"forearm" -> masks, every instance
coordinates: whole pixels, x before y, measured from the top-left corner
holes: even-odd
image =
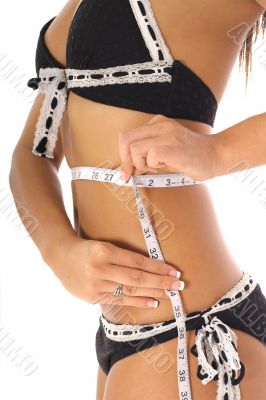
[[[261,166],[266,164],[266,113],[256,115],[252,116],[216,134],[212,135],[217,153],[217,162],[215,176],[220,176],[236,172],[245,169]]]
[[[64,206],[61,186],[58,177],[56,167],[52,160],[41,158],[32,154],[30,150],[19,145],[15,150],[13,154],[9,179],[10,183],[10,187],[16,204],[18,212],[25,227],[38,248],[44,260],[47,261],[52,258],[52,254],[61,248],[62,244],[76,235],[74,230],[68,217]],[[35,218],[36,224],[35,229],[29,229],[25,215],[25,211]]]

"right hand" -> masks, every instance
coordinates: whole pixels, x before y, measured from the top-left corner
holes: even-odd
[[[148,308],[155,307],[155,300],[168,297],[164,290],[170,288],[174,289],[172,285],[175,281],[178,285],[180,282],[177,276],[177,270],[173,267],[165,263],[132,251],[121,248],[109,242],[83,239],[77,236],[61,245],[61,250],[57,250],[57,256],[52,258],[50,262],[45,261],[52,267],[54,272],[58,277],[65,288],[74,295],[79,298],[93,304],[115,304]],[[119,284],[123,284],[123,296],[114,296],[112,293]],[[176,275],[170,276],[170,271]]]

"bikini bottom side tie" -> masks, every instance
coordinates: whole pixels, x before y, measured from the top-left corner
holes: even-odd
[[[259,286],[247,272],[243,272],[242,277],[238,283],[212,306],[202,311],[198,311],[185,315],[186,331],[195,330],[196,336],[195,343],[189,351],[198,359],[197,377],[205,384],[213,380],[217,380],[217,395],[216,400],[241,400],[239,385],[245,374],[245,367],[239,357],[237,349],[237,336],[231,328],[243,331],[251,335],[266,345],[266,299]],[[100,324],[96,336],[96,353],[99,364],[107,375],[112,367],[118,360],[178,337],[178,332],[175,319],[149,324],[134,325],[129,323],[121,324],[113,324],[102,315],[99,319]],[[244,315],[252,305],[256,307],[257,312],[249,317],[249,325]]]

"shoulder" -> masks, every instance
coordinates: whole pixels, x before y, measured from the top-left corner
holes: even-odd
[[[66,65],[66,47],[68,34],[72,19],[79,4],[81,0],[68,0],[68,1],[56,16],[52,22],[49,26],[44,35],[45,43],[50,52],[54,57],[57,60],[63,65]]]

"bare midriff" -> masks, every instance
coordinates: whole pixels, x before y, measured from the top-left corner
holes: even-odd
[[[147,211],[153,210],[152,221],[165,261],[182,273],[181,279],[185,281],[185,289],[180,293],[185,312],[197,311],[210,306],[242,277],[242,268],[233,257],[228,248],[224,237],[220,229],[213,203],[206,182],[197,185],[169,188],[141,188],[141,192],[150,206]],[[202,2],[169,0],[162,2],[157,0],[151,2],[159,26],[174,58],[182,61],[201,77],[211,89],[219,102],[222,97],[232,68],[237,58],[239,47],[227,33],[230,29],[244,21],[251,26],[259,16],[260,8],[253,0],[222,1],[218,3],[211,1],[204,1],[204,15],[202,15]],[[93,166],[109,168],[116,168],[120,166],[120,160],[118,146],[118,133],[144,124],[154,115],[146,113],[107,105],[86,99],[70,91],[64,121],[64,134],[62,139],[66,158],[69,167],[82,166]],[[72,183],[75,220],[75,224],[78,234],[84,238],[110,242],[120,247],[148,256],[148,254],[136,208],[134,193],[132,188],[92,181],[79,180]],[[143,309],[135,307],[102,305],[103,315],[112,322],[147,323],[175,318],[170,299],[161,299],[158,309]],[[182,119],[175,119],[185,126],[205,135],[214,133],[212,127],[203,123]]]

